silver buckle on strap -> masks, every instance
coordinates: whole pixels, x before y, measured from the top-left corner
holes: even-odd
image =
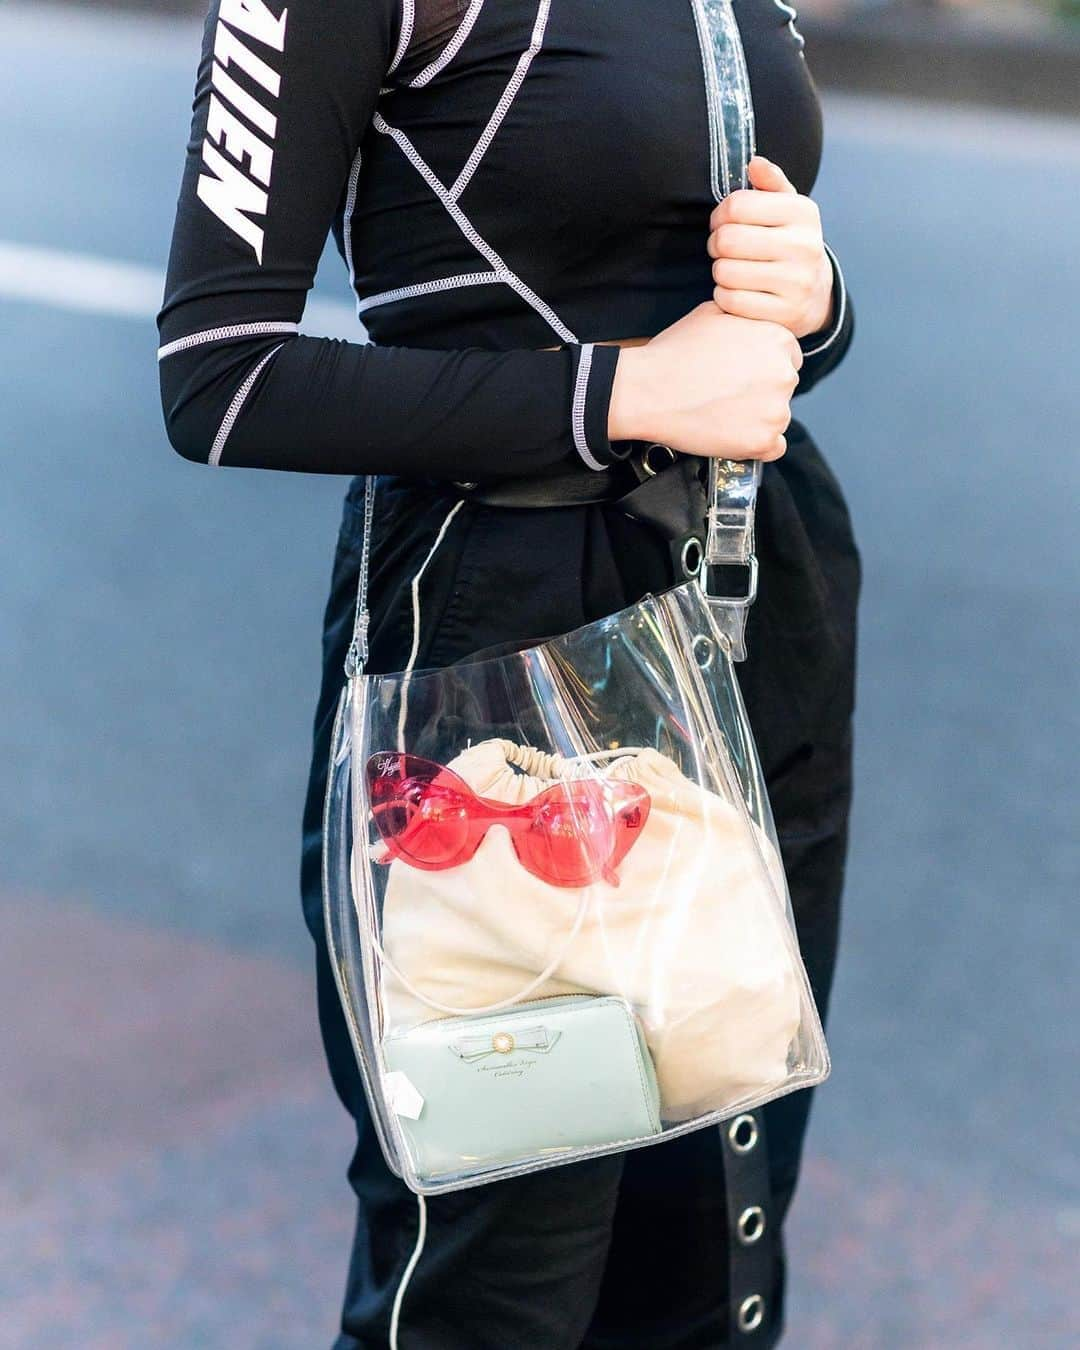
[[[758,594],[758,561],[754,550],[756,502],[762,467],[757,461],[740,462],[710,459],[704,561],[698,577],[713,616],[721,630],[731,640],[732,660],[745,660],[746,652],[745,632],[748,613]],[[716,585],[715,568],[745,567],[747,571],[745,593],[734,594]]]

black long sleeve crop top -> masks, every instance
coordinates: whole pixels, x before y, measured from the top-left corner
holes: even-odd
[[[185,457],[205,463],[354,474],[388,472],[458,480],[519,476],[568,459],[601,471],[617,457],[606,428],[619,348],[599,340],[652,335],[712,295],[711,262],[704,247],[712,208],[706,92],[692,0],[213,0],[207,20],[159,330],[162,401],[170,442]],[[757,149],[780,164],[800,192],[809,193],[818,173],[822,138],[820,107],[790,6],[777,0],[735,0],[755,111]],[[324,243],[333,228],[371,342],[349,342],[299,335],[297,328]],[[842,359],[852,334],[852,309],[835,255],[828,249],[834,272],[834,316],[829,330],[803,339],[802,392]]]

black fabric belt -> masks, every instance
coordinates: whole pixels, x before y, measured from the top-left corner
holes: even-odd
[[[493,506],[520,509],[584,505],[604,501],[616,503],[624,513],[657,529],[668,542],[677,578],[696,575],[703,556],[706,515],[706,461],[699,457],[682,454],[665,445],[649,442],[634,442],[632,452],[603,471],[561,465],[546,473],[489,484],[455,482],[453,486],[465,499]]]
[[[655,442],[633,441],[629,452],[604,470],[589,469],[583,464],[559,464],[539,474],[488,483],[455,482],[454,486],[467,498],[495,506],[527,508],[574,505],[617,499],[687,457],[667,446]]]

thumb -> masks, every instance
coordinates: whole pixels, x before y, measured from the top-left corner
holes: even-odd
[[[796,193],[796,189],[779,166],[762,155],[756,154],[748,162],[748,176],[752,186],[760,190]]]

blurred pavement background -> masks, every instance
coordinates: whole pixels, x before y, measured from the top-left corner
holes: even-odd
[[[274,473],[209,473],[174,456],[160,426],[153,328],[186,134],[198,35],[192,20],[11,3],[1,6],[0,195],[0,740],[5,774],[0,829],[0,1348],[307,1350],[331,1343],[350,1236],[349,1130],[323,1069],[297,884],[299,820],[319,666],[319,626],[344,481]],[[826,92],[827,151],[815,194],[854,295],[859,335],[841,370],[795,406],[845,482],[864,556],[857,804],[841,960],[830,1029],[835,1074],[818,1093],[791,1229],[791,1350],[1070,1350],[1080,1344],[1080,1154],[1078,1150],[1076,754],[1078,633],[1076,314],[1080,311],[1080,144],[1074,119],[845,94]],[[314,332],[356,333],[339,261],[328,258],[307,321]]]

